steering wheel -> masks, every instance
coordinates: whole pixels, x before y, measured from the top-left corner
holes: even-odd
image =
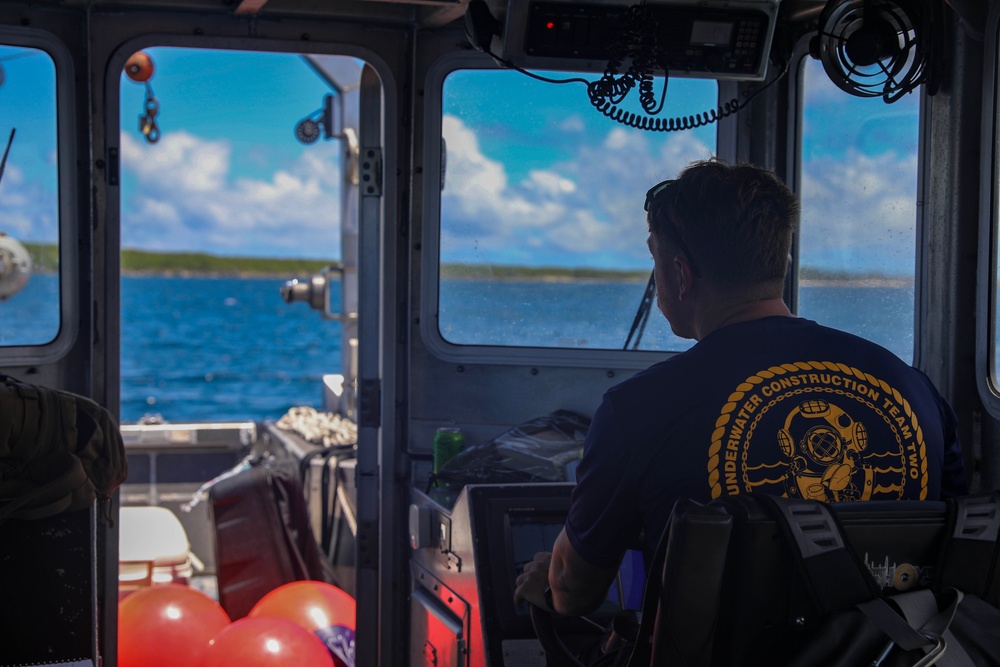
[[[649,663],[649,652],[643,650],[643,642],[638,638],[648,636],[648,631],[644,633],[636,613],[627,611],[617,614],[601,636],[599,648],[596,653],[584,649],[588,662],[584,662],[563,640],[559,626],[564,626],[566,622],[572,623],[581,619],[562,617],[534,605],[529,605],[530,618],[536,635],[545,654],[547,667],[608,667],[620,665],[644,665]],[[596,623],[587,621],[600,629]]]
[[[533,604],[529,608],[531,621],[536,635],[543,649],[548,667],[587,667],[569,649],[565,644],[555,628],[554,614]]]

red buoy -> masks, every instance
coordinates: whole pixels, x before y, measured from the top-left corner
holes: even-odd
[[[119,605],[118,662],[119,667],[187,667],[200,663],[213,637],[230,625],[230,617],[216,601],[201,591],[178,584],[158,584],[141,589],[127,596]]]
[[[149,80],[154,75],[154,66],[152,60],[145,52],[139,51],[134,54],[127,60],[124,68],[127,76],[132,80],[136,82],[143,83]]]

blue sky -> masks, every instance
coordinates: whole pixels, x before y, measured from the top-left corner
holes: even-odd
[[[648,186],[674,175],[689,162],[715,152],[715,124],[694,131],[661,134],[628,130],[596,113],[582,97],[582,86],[557,86],[531,81],[514,72],[459,72],[446,79],[444,135],[448,143],[448,181],[442,204],[444,257],[453,261],[635,268],[649,267],[641,199]],[[809,61],[804,78],[802,254],[803,265],[823,269],[908,275],[913,272],[918,97],[911,96],[891,106],[879,100],[851,97],[832,84],[818,63]],[[666,115],[687,115],[707,110],[715,103],[715,83],[706,80],[674,79],[669,88]]]
[[[614,269],[648,269],[652,265],[645,244],[644,193],[650,186],[673,175],[691,160],[710,157],[715,147],[715,126],[707,126],[696,131],[664,134],[636,131],[607,119],[591,107],[583,84],[556,85],[535,81],[515,72],[468,71],[454,73],[445,81],[443,133],[448,145],[448,182],[442,197],[442,255],[446,260],[470,263],[581,266]],[[677,79],[671,89],[669,115],[701,112],[713,106],[718,91],[714,81]]]
[[[148,143],[138,129],[146,93],[145,86],[123,76],[121,88],[122,130],[122,246],[156,250],[202,251],[228,255],[298,257],[333,259],[339,257],[340,142],[334,140],[303,144],[294,137],[297,123],[320,109],[331,90],[302,57],[292,54],[262,54],[162,48],[148,49],[156,68],[149,84],[159,103],[158,123],[162,137],[156,144]]]
[[[56,157],[55,100],[55,68],[51,59],[41,51],[0,46],[0,155],[7,146],[12,128],[16,130],[0,186],[0,232],[31,240],[55,241],[58,226]]]
[[[160,142],[149,145],[137,129],[146,89],[121,77],[122,245],[151,250],[205,251],[223,255],[339,258],[340,142],[323,140],[305,146],[293,136],[296,123],[319,109],[330,87],[299,56],[151,48],[156,70],[150,84],[159,104]],[[442,196],[444,260],[623,268],[648,268],[641,200],[646,188],[714,150],[715,125],[695,131],[662,134],[627,131],[590,108],[582,84],[553,85],[535,82],[515,72],[455,73],[446,81],[443,132],[448,142],[447,186]],[[804,265],[865,271],[912,272],[916,165],[917,98],[913,95],[894,105],[849,96],[833,86],[814,62],[807,72],[802,184]],[[6,74],[0,86],[0,140],[16,125],[18,134],[0,190],[0,230],[28,240],[55,240],[56,221],[53,68],[46,55],[0,46],[0,65]],[[698,113],[714,105],[714,82],[676,78],[671,81],[665,116]]]

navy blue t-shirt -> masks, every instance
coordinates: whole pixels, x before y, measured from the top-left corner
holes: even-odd
[[[966,493],[967,485],[953,411],[924,374],[870,341],[798,317],[772,317],[726,326],[710,334],[687,351],[655,365],[607,391],[589,429],[566,524],[567,535],[579,555],[595,567],[616,568],[626,548],[641,546],[648,553],[655,548],[675,501],[686,497],[703,503],[725,495],[764,493],[829,501],[854,501],[882,499],[936,499]]]

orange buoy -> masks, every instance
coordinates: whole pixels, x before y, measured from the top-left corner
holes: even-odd
[[[132,55],[127,61],[125,65],[125,73],[131,80],[141,83],[148,81],[153,76],[154,70],[154,66],[152,60],[145,52],[139,51]]]
[[[184,667],[200,664],[213,638],[231,623],[229,615],[213,598],[198,590],[179,584],[170,583],[148,586],[130,594],[119,603],[118,664],[122,667]]]

